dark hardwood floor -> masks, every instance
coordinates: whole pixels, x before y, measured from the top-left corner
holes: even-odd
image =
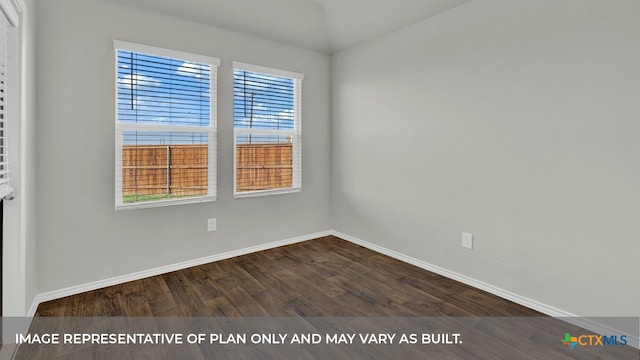
[[[638,351],[628,346],[568,348],[562,341],[566,334],[590,334],[584,330],[501,298],[334,237],[330,236],[203,265],[42,303],[30,325],[30,334],[126,333],[130,334],[173,333],[231,334],[235,330],[245,334],[257,331],[263,334],[289,334],[313,332],[317,334],[410,333],[414,332],[461,333],[465,340],[454,346],[443,344],[431,346],[417,345],[405,346],[395,342],[393,346],[370,344],[338,345],[334,344],[273,346],[269,344],[233,346],[211,343],[191,345],[111,345],[102,343],[61,345],[21,344],[15,359],[119,359],[278,359],[289,358],[330,359],[353,358],[383,359],[414,358],[482,359],[639,359]]]
[[[38,308],[36,316],[221,316],[235,317],[244,316],[484,316],[543,316],[540,313],[480,290],[435,274],[331,236],[143,279],[42,303]]]

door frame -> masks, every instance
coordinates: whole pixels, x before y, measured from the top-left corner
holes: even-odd
[[[9,152],[9,165],[12,170],[12,177],[11,184],[14,188],[15,198],[9,201],[3,201],[3,233],[4,247],[3,251],[2,312],[2,316],[15,316],[20,317],[27,316],[26,301],[27,282],[26,273],[26,217],[27,199],[31,194],[26,193],[26,169],[23,156],[26,152],[27,95],[26,90],[27,68],[26,55],[27,51],[26,42],[26,6],[23,0],[2,0],[2,2],[11,4],[18,16],[18,38],[17,42],[19,61],[13,69],[17,70],[15,75],[9,74],[17,89],[10,92],[16,99],[8,104],[7,110],[14,122],[9,123],[7,137],[13,151]]]

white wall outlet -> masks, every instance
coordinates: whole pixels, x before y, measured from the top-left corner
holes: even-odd
[[[209,232],[216,231],[217,227],[217,220],[214,218],[210,219],[208,219],[208,230]]]
[[[463,232],[462,235],[462,247],[468,249],[473,249],[473,236],[471,233],[467,233]]]

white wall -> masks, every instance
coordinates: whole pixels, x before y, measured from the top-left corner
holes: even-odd
[[[336,54],[332,60],[332,184],[334,229],[578,315],[640,315],[640,236],[637,231],[640,212],[640,37],[640,2],[633,0],[602,1],[596,0],[474,0],[455,9],[362,46]],[[471,251],[460,248],[462,231],[475,234],[475,248]]]
[[[329,101],[330,60],[328,55],[293,48],[100,0],[47,0],[38,3],[38,230],[39,292],[46,292],[225,252],[330,229],[330,159],[328,154],[330,125]],[[114,211],[114,39],[124,40],[218,57],[223,61],[218,73],[218,201],[210,203],[118,212]],[[304,73],[303,92],[303,188],[301,193],[237,200],[233,200],[232,77],[231,63],[235,60]],[[218,218],[218,232],[206,232],[207,218]]]
[[[578,315],[637,315],[640,296],[640,243],[634,231],[640,209],[639,175],[640,81],[639,3],[632,0],[609,2],[590,0],[477,0],[367,44],[335,55],[331,63],[326,56],[99,0],[49,0],[38,3],[37,167],[28,171],[37,172],[37,250],[30,239],[27,246],[27,278],[37,273],[31,252],[37,252],[38,292],[45,292],[331,228],[417,258]],[[113,38],[222,57],[219,74],[219,108],[218,201],[211,203],[124,212],[114,212],[114,95]],[[289,69],[304,73],[304,156],[303,193],[233,201],[231,60]],[[460,232],[473,232],[476,242],[473,252],[460,248]],[[218,217],[218,232],[207,234],[205,224],[208,217]],[[34,294],[35,279],[28,280],[28,294]],[[329,73],[332,79],[332,96],[329,100]]]

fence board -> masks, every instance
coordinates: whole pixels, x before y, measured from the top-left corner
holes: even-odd
[[[208,186],[208,144],[200,145],[147,145],[143,146],[127,145],[123,147],[122,163],[123,171],[123,195],[182,196],[206,195]],[[292,187],[293,180],[293,160],[291,143],[268,144],[237,144],[236,155],[236,188],[238,192]]]
[[[292,143],[269,143],[267,144],[237,144],[236,153],[236,189],[238,192],[286,188],[291,187],[293,182],[293,168]]]
[[[208,173],[208,145],[155,145],[141,146],[129,145],[123,147],[123,195],[159,195],[176,196],[207,195]]]

